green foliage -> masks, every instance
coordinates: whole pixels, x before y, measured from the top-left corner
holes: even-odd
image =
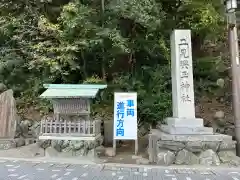
[[[169,67],[165,65],[166,66],[155,66],[155,68],[144,66],[138,70],[136,77],[131,77],[131,75],[123,75],[115,78],[115,83],[120,86],[118,87],[123,91],[131,92],[132,91],[138,92],[138,112],[139,112],[138,116],[140,121],[147,122],[154,124],[158,121],[163,119],[171,114],[171,84],[170,71]]]
[[[93,114],[111,119],[113,98],[113,91],[138,91],[139,121],[145,122],[156,123],[171,114],[170,50],[169,45],[169,35],[173,28],[191,28],[193,32],[193,49],[196,50],[195,45],[201,49],[205,41],[214,41],[222,39],[222,26],[223,18],[221,14],[221,7],[218,1],[196,0],[187,1],[145,0],[71,0],[2,0],[0,4],[0,81],[13,89],[18,100],[19,109],[23,109],[32,106],[42,112],[51,110],[49,102],[44,102],[37,97],[43,92],[42,83],[108,83],[108,89],[100,93],[99,97],[94,100],[94,109]],[[217,65],[208,59],[198,59],[195,63],[195,84],[197,92],[205,91],[210,92],[214,91],[214,84],[219,75],[219,71],[213,68]]]

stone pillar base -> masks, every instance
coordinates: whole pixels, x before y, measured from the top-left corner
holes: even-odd
[[[209,135],[213,134],[213,128],[209,127],[177,127],[165,125],[160,126],[158,128],[162,131],[169,134],[178,135],[190,135],[205,134],[209,134]]]
[[[165,119],[165,123],[166,122],[168,126],[179,127],[202,127],[204,126],[203,119],[199,118],[181,118],[169,117]]]
[[[162,131],[166,133],[177,135],[187,134],[191,135],[198,134],[213,134],[213,128],[208,127],[204,127],[203,120],[204,119],[197,118],[193,119],[177,118],[168,118],[166,119],[167,125],[159,125],[158,128]]]
[[[181,165],[191,165],[195,164],[202,165],[215,165],[226,164],[231,166],[236,166],[240,165],[240,158],[236,156],[235,146],[236,148],[236,142],[232,140],[232,137],[227,135],[221,134],[197,134],[179,135],[169,134],[162,131],[158,129],[153,129],[149,135],[149,147],[148,151],[149,155],[149,161],[156,164],[161,165],[170,165],[174,164]]]

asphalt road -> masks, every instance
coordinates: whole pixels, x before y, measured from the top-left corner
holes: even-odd
[[[223,169],[209,169],[211,168],[205,170],[192,168],[178,169],[165,167],[165,168],[136,167],[132,167],[108,165],[81,165],[49,163],[45,162],[13,161],[0,160],[0,180],[240,180],[240,169],[233,169],[229,168]]]

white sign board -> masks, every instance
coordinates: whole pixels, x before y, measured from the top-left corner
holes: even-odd
[[[114,139],[117,140],[137,140],[137,93],[115,93],[114,96]]]

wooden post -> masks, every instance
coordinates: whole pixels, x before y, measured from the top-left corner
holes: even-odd
[[[139,150],[138,143],[138,139],[135,139],[135,155],[139,154],[138,153],[138,148]]]
[[[87,109],[88,113],[87,118],[87,122],[88,126],[86,127],[88,127],[87,132],[87,134],[91,134],[91,130],[92,122],[90,119],[90,101],[88,98],[87,103]]]
[[[71,121],[69,119],[68,126],[68,133],[71,134],[72,133],[71,128]]]
[[[60,120],[60,114],[58,112],[56,116],[55,127],[54,125],[55,130],[54,128],[55,132],[53,133],[57,133],[57,125],[59,124]]]
[[[67,132],[67,122],[68,121],[64,120],[64,134],[68,133]]]
[[[77,120],[75,118],[74,125],[74,133],[77,133]]]
[[[43,127],[44,129],[43,124],[43,119],[41,119],[40,131],[40,135],[43,134]]]
[[[149,139],[148,148],[149,160],[151,163],[154,162],[153,153],[153,146],[152,142],[153,144],[152,138],[152,134],[149,134]]]
[[[46,119],[48,118],[44,119],[44,129],[45,127],[44,133],[48,133],[48,130],[47,132],[48,128],[47,124],[48,126],[48,120]]]
[[[80,135],[81,131],[81,120],[79,118],[78,125],[78,132]]]
[[[49,128],[49,133],[53,133],[52,130],[53,130],[52,126],[53,124],[53,120],[51,118],[50,123],[50,128],[49,126],[50,130]],[[48,126],[48,123],[47,124]]]
[[[113,156],[116,156],[116,143],[117,143],[115,139],[113,139]]]

